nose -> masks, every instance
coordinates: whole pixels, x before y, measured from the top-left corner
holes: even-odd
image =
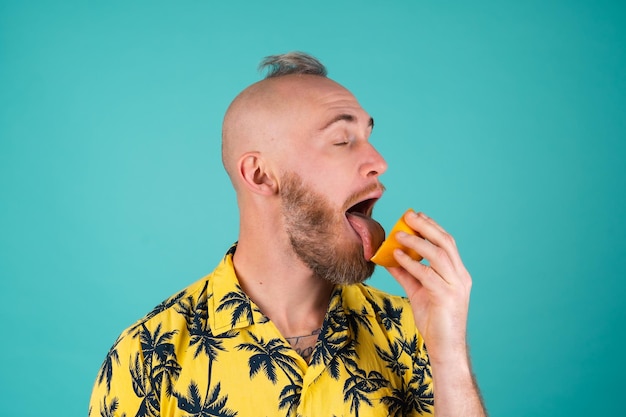
[[[372,176],[376,177],[383,174],[387,169],[388,166],[385,160],[382,156],[371,143],[367,143],[366,148],[365,158],[363,163],[361,166],[361,174],[366,177],[370,177]]]

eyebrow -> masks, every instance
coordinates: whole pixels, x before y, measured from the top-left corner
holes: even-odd
[[[354,116],[350,114],[339,114],[332,119],[323,127],[319,130],[325,130],[335,123],[339,122],[340,121],[355,122],[355,119],[356,120]],[[374,126],[374,120],[371,116],[368,123],[368,127],[371,127],[372,130]]]

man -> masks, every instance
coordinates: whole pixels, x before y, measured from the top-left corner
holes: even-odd
[[[384,237],[381,228],[371,217],[373,205],[384,193],[379,178],[388,165],[368,140],[375,123],[348,90],[326,77],[326,70],[315,58],[298,52],[265,58],[262,66],[270,68],[265,79],[245,89],[230,106],[223,121],[222,160],[236,191],[240,214],[240,237],[213,273],[170,298],[121,335],[107,355],[96,381],[90,405],[91,416],[426,416],[485,416],[471,371],[466,344],[466,327],[471,279],[463,265],[452,237],[423,213],[408,213],[405,220],[421,237],[401,233],[397,239],[429,261],[427,265],[414,261],[402,251],[393,254],[401,266],[387,269],[405,290],[408,298],[389,295],[361,283],[373,273],[374,265],[369,260]]]

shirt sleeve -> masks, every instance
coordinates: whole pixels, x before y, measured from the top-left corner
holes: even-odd
[[[89,406],[89,417],[99,416],[114,417],[149,416],[160,416],[158,398],[154,393],[148,380],[144,358],[139,337],[135,337],[128,331],[119,338],[110,349],[99,371],[93,388]]]
[[[413,353],[413,363],[412,376],[409,382],[409,389],[411,393],[410,397],[412,401],[408,404],[410,411],[408,415],[417,417],[434,416],[434,393],[433,388],[432,373],[427,350],[421,335],[418,333],[414,342],[416,347]]]

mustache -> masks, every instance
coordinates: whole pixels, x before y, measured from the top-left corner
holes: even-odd
[[[370,194],[376,191],[381,191],[379,192],[384,193],[386,189],[384,185],[380,182],[376,182],[369,185],[363,189],[356,192],[349,197],[346,201],[346,209],[347,209],[364,200],[368,198]]]

